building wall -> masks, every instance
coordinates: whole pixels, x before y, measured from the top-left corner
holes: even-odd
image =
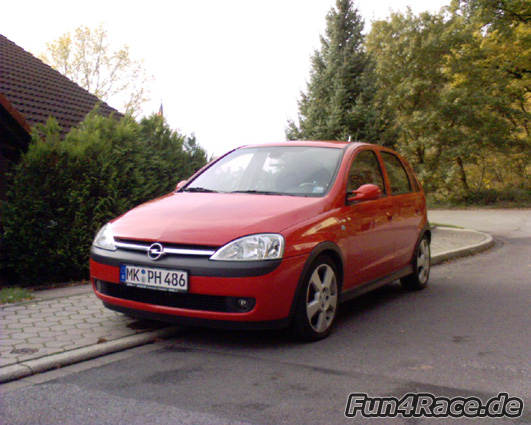
[[[12,164],[18,162],[22,153],[26,151],[29,145],[31,138],[27,131],[12,117],[4,107],[0,103],[0,200],[5,199],[7,184],[7,179],[6,174],[10,169]]]
[[[6,181],[7,163],[6,159],[5,159],[1,149],[0,150],[0,200],[4,199],[5,197],[7,187],[6,186]]]

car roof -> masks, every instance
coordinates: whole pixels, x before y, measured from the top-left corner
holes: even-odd
[[[358,146],[367,145],[367,143],[356,142],[334,141],[312,141],[306,140],[302,141],[299,140],[295,141],[287,141],[274,143],[270,143],[247,145],[242,146],[239,148],[261,147],[284,146],[300,146],[304,147],[311,146],[323,147],[334,148],[342,149],[348,146]]]

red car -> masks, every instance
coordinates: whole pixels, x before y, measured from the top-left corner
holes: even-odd
[[[339,303],[372,289],[399,279],[407,290],[423,289],[428,281],[430,269],[430,234],[423,191],[410,166],[400,155],[389,149],[371,144],[338,142],[285,142],[238,148],[209,164],[187,181],[179,184],[174,192],[139,206],[104,226],[96,236],[90,253],[90,273],[95,292],[106,307],[133,316],[183,323],[238,328],[290,327],[299,339],[311,341],[327,337],[337,316]]]

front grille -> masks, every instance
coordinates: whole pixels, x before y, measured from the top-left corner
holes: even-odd
[[[241,313],[250,311],[255,305],[255,299],[251,298],[245,298],[248,307],[242,310],[237,301],[243,298],[197,294],[172,292],[141,288],[97,280],[96,285],[97,290],[102,294],[116,298],[160,306],[196,310],[217,312],[236,313]]]
[[[162,251],[164,255],[179,255],[190,256],[209,257],[215,253],[217,248],[207,246],[185,245],[180,245],[168,243],[161,243]],[[132,251],[148,252],[150,247],[153,245],[153,242],[138,241],[119,238],[115,238],[115,246],[120,249]]]

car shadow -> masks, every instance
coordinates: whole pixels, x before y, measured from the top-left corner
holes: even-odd
[[[306,343],[295,340],[288,329],[266,330],[237,330],[219,329],[188,326],[177,336],[165,342],[165,349],[177,352],[187,352],[202,349],[206,347],[212,348],[235,349],[241,350],[257,348],[266,351],[272,349],[285,348],[307,344]],[[341,333],[341,329],[350,323],[354,323],[373,310],[377,310],[394,301],[410,294],[403,290],[399,283],[395,282],[343,303],[340,306],[338,317],[332,335]],[[325,344],[328,339],[324,340],[312,344]]]
[[[345,302],[340,305],[339,314],[336,323],[356,316],[361,315],[378,308],[408,294],[408,292],[403,289],[400,284],[396,281]]]

